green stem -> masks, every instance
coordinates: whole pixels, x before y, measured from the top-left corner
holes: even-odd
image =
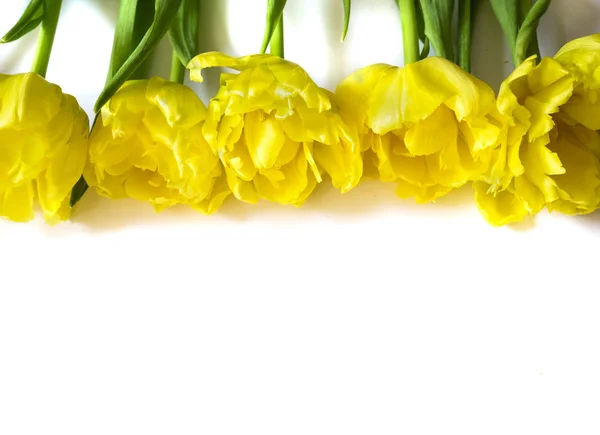
[[[459,18],[458,63],[461,68],[470,73],[471,69],[471,48],[472,26],[472,12],[471,10],[472,0],[459,0]]]
[[[275,28],[274,32],[270,41],[270,54],[284,58],[284,33],[283,14],[282,14]]]
[[[400,10],[401,23],[403,43],[404,61],[404,65],[418,61],[420,57],[419,48],[419,44],[417,22],[417,17],[415,0],[399,0],[398,3]]]
[[[177,83],[183,84],[185,77],[185,73],[186,69],[184,64],[181,61],[177,55],[177,53],[173,50],[171,62],[170,80]]]
[[[46,0],[44,6],[44,17],[42,21],[35,55],[31,70],[44,77],[46,76],[48,66],[54,40],[60,14],[62,0]]]
[[[529,56],[530,50],[539,51],[537,40],[537,29],[541,18],[549,8],[550,2],[552,0],[538,0],[532,6],[520,27],[513,52],[513,61],[516,67],[519,65]]]

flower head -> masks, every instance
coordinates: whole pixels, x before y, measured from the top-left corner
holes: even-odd
[[[50,83],[36,73],[0,75],[0,215],[15,221],[27,221],[33,218],[34,197],[37,197],[46,220],[51,223],[67,219],[70,213],[69,202],[71,190],[81,176],[87,154],[88,118],[73,96],[64,94],[58,86]]]
[[[218,158],[203,138],[202,129],[207,109],[191,89],[183,85],[158,78],[126,82],[101,110],[101,117],[95,125],[90,136],[89,160],[84,172],[85,179],[90,186],[94,186],[99,193],[110,198],[130,197],[151,203],[157,211],[178,204],[187,204],[205,213],[210,213],[218,209],[230,192],[226,185],[226,181]]]
[[[238,199],[252,203],[262,198],[283,204],[301,205],[325,174],[330,175],[333,185],[343,192],[350,190],[358,183],[362,173],[362,162],[356,134],[345,123],[338,112],[333,94],[317,86],[303,69],[295,64],[272,55],[256,55],[234,58],[215,52],[198,55],[188,64],[192,80],[202,81],[201,70],[208,67],[223,66],[238,70],[240,74],[221,74],[221,89],[209,104],[207,120],[202,131],[211,146],[219,155],[225,167],[230,188]]]
[[[521,220],[526,216],[536,214],[545,207],[568,214],[578,214],[589,213],[597,208],[600,198],[600,135],[600,100],[599,96],[600,80],[600,42],[597,35],[568,43],[559,53],[555,59],[545,57],[538,65],[534,56],[523,62],[502,84],[498,97],[498,108],[506,119],[501,144],[495,152],[494,160],[488,181],[474,183],[477,203],[482,213],[491,224],[500,225]]]
[[[397,194],[402,198],[415,197],[418,202],[429,202],[441,196],[475,178],[488,169],[493,149],[497,142],[501,124],[497,111],[493,91],[486,84],[467,73],[451,62],[442,58],[433,57],[409,64],[401,68],[383,64],[371,65],[355,72],[341,83],[336,90],[343,112],[358,127],[365,161],[365,171],[387,182],[398,182]]]

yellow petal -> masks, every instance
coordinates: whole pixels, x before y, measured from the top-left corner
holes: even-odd
[[[127,82],[102,109],[102,121],[95,124],[89,142],[89,161],[84,168],[84,177],[100,194],[113,198],[129,197],[148,202],[158,211],[177,204],[188,204],[199,209],[204,207],[206,212],[214,211],[227,196],[227,192],[213,193],[218,178],[223,180],[219,186],[225,185],[225,175],[217,153],[216,133],[207,141],[203,134],[204,130],[210,131],[215,120],[192,90],[183,85],[156,78],[151,79]]]
[[[16,222],[26,222],[34,218],[33,210],[34,190],[31,182],[12,187],[6,188],[2,191],[0,189],[0,216],[5,217]]]
[[[246,144],[253,163],[256,167],[265,168],[269,168],[274,165],[286,141],[283,129],[280,123],[271,117],[260,112],[256,111],[245,115],[245,122],[244,135]]]
[[[399,197],[405,199],[414,197],[417,203],[421,203],[422,204],[433,201],[445,195],[451,191],[452,187],[437,185],[431,186],[417,185],[400,180],[398,183],[396,192]]]
[[[453,145],[455,149],[458,135],[458,129],[453,112],[445,106],[441,105],[431,113],[428,117],[412,126],[407,132],[405,138],[404,143],[408,150],[415,156],[424,155],[431,155]]]
[[[495,194],[489,192],[491,186],[483,182],[474,182],[473,186],[475,193],[475,201],[482,215],[491,225],[500,226],[516,222],[523,220],[529,213],[521,198],[508,190],[504,190]]]

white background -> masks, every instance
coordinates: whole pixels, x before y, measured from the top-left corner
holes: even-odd
[[[108,201],[91,192],[84,197],[71,222],[48,228],[40,219],[27,225],[0,221],[0,434],[274,434],[597,434],[600,430],[600,302],[598,281],[600,214],[575,218],[543,213],[533,221],[500,229],[489,227],[476,211],[469,186],[432,205],[420,206],[395,198],[393,185],[368,181],[344,196],[322,185],[301,210],[264,203],[254,207],[229,200],[218,214],[207,217],[181,207],[156,215],[149,205],[132,201]],[[339,44],[342,12],[340,0],[289,0],[285,17],[287,58],[303,65],[320,85],[331,88],[354,69],[375,62],[402,63],[399,17],[393,0],[355,0],[347,42]],[[77,97],[89,114],[104,82],[118,7],[118,0],[66,0],[47,78]],[[204,10],[202,48],[240,55],[256,52],[261,42],[266,0],[214,1]],[[555,0],[540,29],[543,53],[551,56],[566,40],[600,31],[600,0]],[[477,21],[473,71],[496,87],[511,68],[502,35],[486,3]],[[31,62],[36,33],[0,49],[0,72],[25,72]],[[20,15],[26,0],[10,0],[0,6],[0,33],[4,33]],[[169,44],[163,44],[154,63],[155,74],[169,74]],[[217,75],[213,73],[206,85],[194,86],[205,99],[215,91]]]

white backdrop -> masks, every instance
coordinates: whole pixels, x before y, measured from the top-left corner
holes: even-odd
[[[0,434],[262,434],[523,434],[598,434],[600,397],[600,287],[597,280],[600,213],[578,218],[542,213],[535,221],[494,230],[478,214],[468,187],[432,205],[421,206],[395,198],[393,185],[368,181],[344,196],[323,185],[300,210],[263,203],[255,207],[228,200],[220,213],[207,217],[181,207],[155,214],[149,205],[132,201],[108,201],[91,192],[84,197],[71,222],[48,228],[40,219],[26,225],[0,221]],[[320,85],[331,88],[354,69],[375,62],[401,63],[401,35],[394,0],[355,0],[347,42],[339,44],[342,13],[340,0],[289,0],[286,10],[286,57],[303,65]],[[77,97],[89,114],[104,82],[118,6],[118,0],[66,0],[47,78]],[[205,1],[202,48],[242,55],[257,51],[262,38],[266,0]],[[600,0],[556,0],[540,26],[542,52],[551,56],[566,40],[600,31]],[[473,71],[496,87],[512,68],[501,32],[486,4],[477,21]],[[36,33],[0,49],[0,73],[26,71],[31,61]],[[0,33],[4,33],[20,15],[26,0],[10,0],[0,5]],[[155,73],[167,75],[171,55],[165,42],[154,62]],[[205,99],[215,92],[217,75],[213,73],[206,85],[194,86]]]

